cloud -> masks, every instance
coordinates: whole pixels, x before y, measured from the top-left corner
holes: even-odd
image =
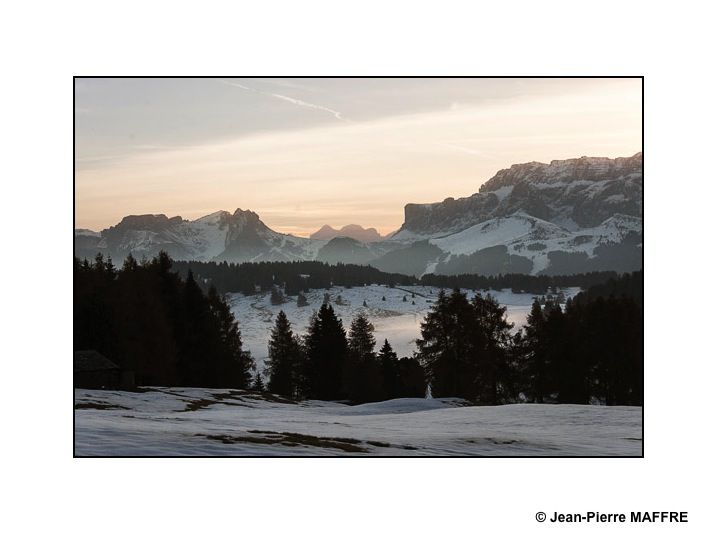
[[[311,103],[291,97],[280,94],[270,92],[266,92],[254,89],[241,84],[227,81],[222,81],[224,84],[242,89],[248,91],[282,100],[300,107],[322,111],[330,114],[337,119],[344,122],[349,122],[349,120],[343,117],[342,113],[333,109],[324,106]]]

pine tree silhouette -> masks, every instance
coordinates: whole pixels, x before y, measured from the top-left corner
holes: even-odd
[[[359,314],[352,321],[348,339],[348,359],[345,376],[345,385],[349,399],[354,402],[359,403],[371,401],[377,401],[383,398],[382,377],[381,370],[374,351],[376,341],[373,335],[374,327],[364,314]]]
[[[190,270],[184,283],[173,270],[173,263],[165,252],[160,252],[156,258],[140,263],[130,254],[118,271],[111,262],[98,255],[93,264],[74,262],[74,345],[76,349],[96,349],[127,370],[133,370],[137,384],[165,386],[234,387],[246,388],[250,381],[250,371],[254,363],[250,355],[243,351],[239,328],[225,300],[211,287],[206,297]]]
[[[346,395],[343,389],[342,379],[347,359],[347,343],[345,331],[341,320],[337,318],[333,309],[329,303],[324,303],[316,315],[312,318],[308,332],[304,337],[305,362],[303,372],[303,393],[305,397],[313,399],[330,400],[344,399]]]
[[[263,382],[262,378],[259,372],[257,372],[255,377],[253,381],[253,383],[251,389],[256,392],[261,392],[261,393],[265,391],[265,386]]]
[[[381,368],[383,385],[383,399],[392,399],[398,397],[402,397],[401,392],[401,383],[398,357],[392,348],[387,339],[385,339],[383,345],[380,350],[378,356]]]
[[[266,372],[269,378],[268,383],[268,391],[290,398],[295,398],[299,395],[301,360],[301,352],[298,340],[291,330],[291,326],[285,312],[281,310],[277,315],[274,327],[271,331],[271,335],[268,347],[268,357]]]

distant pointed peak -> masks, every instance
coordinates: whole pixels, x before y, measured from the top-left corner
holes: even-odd
[[[232,214],[225,210],[220,210],[201,217],[194,220],[195,223],[215,223],[224,219],[229,218]]]
[[[310,235],[310,239],[323,240],[328,240],[342,236],[352,238],[363,243],[379,241],[383,238],[375,228],[366,228],[357,224],[349,224],[344,226],[337,230],[331,226],[326,224],[321,227],[318,231]]]

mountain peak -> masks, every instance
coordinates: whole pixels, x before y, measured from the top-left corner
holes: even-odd
[[[330,240],[339,237],[347,237],[364,243],[375,242],[384,239],[375,228],[364,228],[360,225],[354,224],[345,225],[338,230],[326,224],[321,227],[318,231],[310,235],[310,239],[321,240]]]
[[[641,151],[630,157],[620,157],[616,158],[583,156],[579,158],[552,160],[549,164],[536,161],[512,165],[507,169],[502,169],[480,187],[479,193],[487,193],[506,186],[515,186],[522,183],[543,184],[560,182],[589,181],[593,182],[616,179],[630,176],[639,177],[642,172],[643,155]]]
[[[233,214],[234,217],[243,216],[250,217],[259,218],[258,214],[251,210],[244,210],[240,208],[237,208]]]
[[[182,217],[178,216],[169,218],[164,214],[144,214],[140,215],[130,215],[123,217],[120,223],[106,230],[133,230],[137,229],[154,231],[163,230],[183,222]]]
[[[227,211],[221,210],[199,218],[193,221],[193,223],[208,225],[219,225],[227,222],[232,215]]]
[[[572,229],[598,226],[605,220],[615,214],[641,216],[643,156],[640,152],[630,157],[609,158],[605,157],[584,157],[552,161],[548,164],[535,161],[513,165],[499,171],[480,187],[479,191],[469,197],[456,199],[448,198],[441,202],[426,204],[408,204],[405,208],[405,221],[401,229],[393,238],[398,239],[417,236],[431,236],[438,233],[453,233],[489,219],[507,217],[520,210],[531,216]]]

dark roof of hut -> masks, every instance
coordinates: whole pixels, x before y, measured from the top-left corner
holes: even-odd
[[[116,370],[120,369],[117,365],[95,350],[74,351],[74,372],[100,371],[111,370]]]

